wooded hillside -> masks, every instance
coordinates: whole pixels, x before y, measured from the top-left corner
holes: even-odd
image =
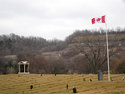
[[[107,66],[106,49],[105,34],[105,30],[101,30],[97,31],[93,30],[92,31],[88,30],[78,30],[69,36],[63,41],[57,39],[51,40],[47,40],[43,38],[37,37],[26,37],[13,34],[7,35],[1,35],[0,38],[0,73],[17,73],[18,71],[18,61],[25,60],[29,61],[31,65],[30,70],[31,73],[97,73],[98,70],[107,71]],[[125,30],[123,29],[120,29],[116,30],[108,30],[109,36],[109,43],[110,63],[111,69],[113,73],[125,73],[124,67],[125,65],[124,61],[125,53]]]

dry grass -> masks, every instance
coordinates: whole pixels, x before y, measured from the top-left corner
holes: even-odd
[[[72,94],[72,89],[74,85],[77,88],[78,94],[125,94],[125,82],[121,81],[121,79],[125,74],[117,74],[111,75],[111,76],[113,80],[112,82],[108,82],[107,79],[107,75],[104,75],[104,79],[102,82],[98,82],[97,79],[97,75],[91,75],[93,74],[85,75],[76,75],[78,74],[70,75],[56,75],[58,76],[52,75],[47,75],[45,74],[41,76],[40,74],[25,74],[27,75],[21,74],[12,74],[8,75],[0,75],[0,94]],[[67,91],[66,86],[67,82],[69,86],[69,88]],[[33,89],[31,91],[30,86],[31,85],[33,85]],[[89,82],[90,77],[93,81],[91,82]],[[86,78],[86,81],[83,81],[83,78]]]

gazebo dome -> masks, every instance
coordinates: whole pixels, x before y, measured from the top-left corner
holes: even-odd
[[[28,61],[21,61],[17,64],[29,64]]]

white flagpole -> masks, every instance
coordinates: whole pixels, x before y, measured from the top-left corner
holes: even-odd
[[[107,24],[105,22],[106,30],[106,38],[107,50],[107,58],[108,70],[108,81],[110,81],[110,71],[109,58],[109,48],[108,44],[109,46],[108,39],[108,35]]]

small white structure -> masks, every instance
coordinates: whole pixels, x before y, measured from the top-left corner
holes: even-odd
[[[19,72],[17,73],[22,74],[29,74],[29,65],[28,61],[21,61],[17,64],[19,64]]]
[[[122,77],[122,81],[125,81],[125,77]]]

